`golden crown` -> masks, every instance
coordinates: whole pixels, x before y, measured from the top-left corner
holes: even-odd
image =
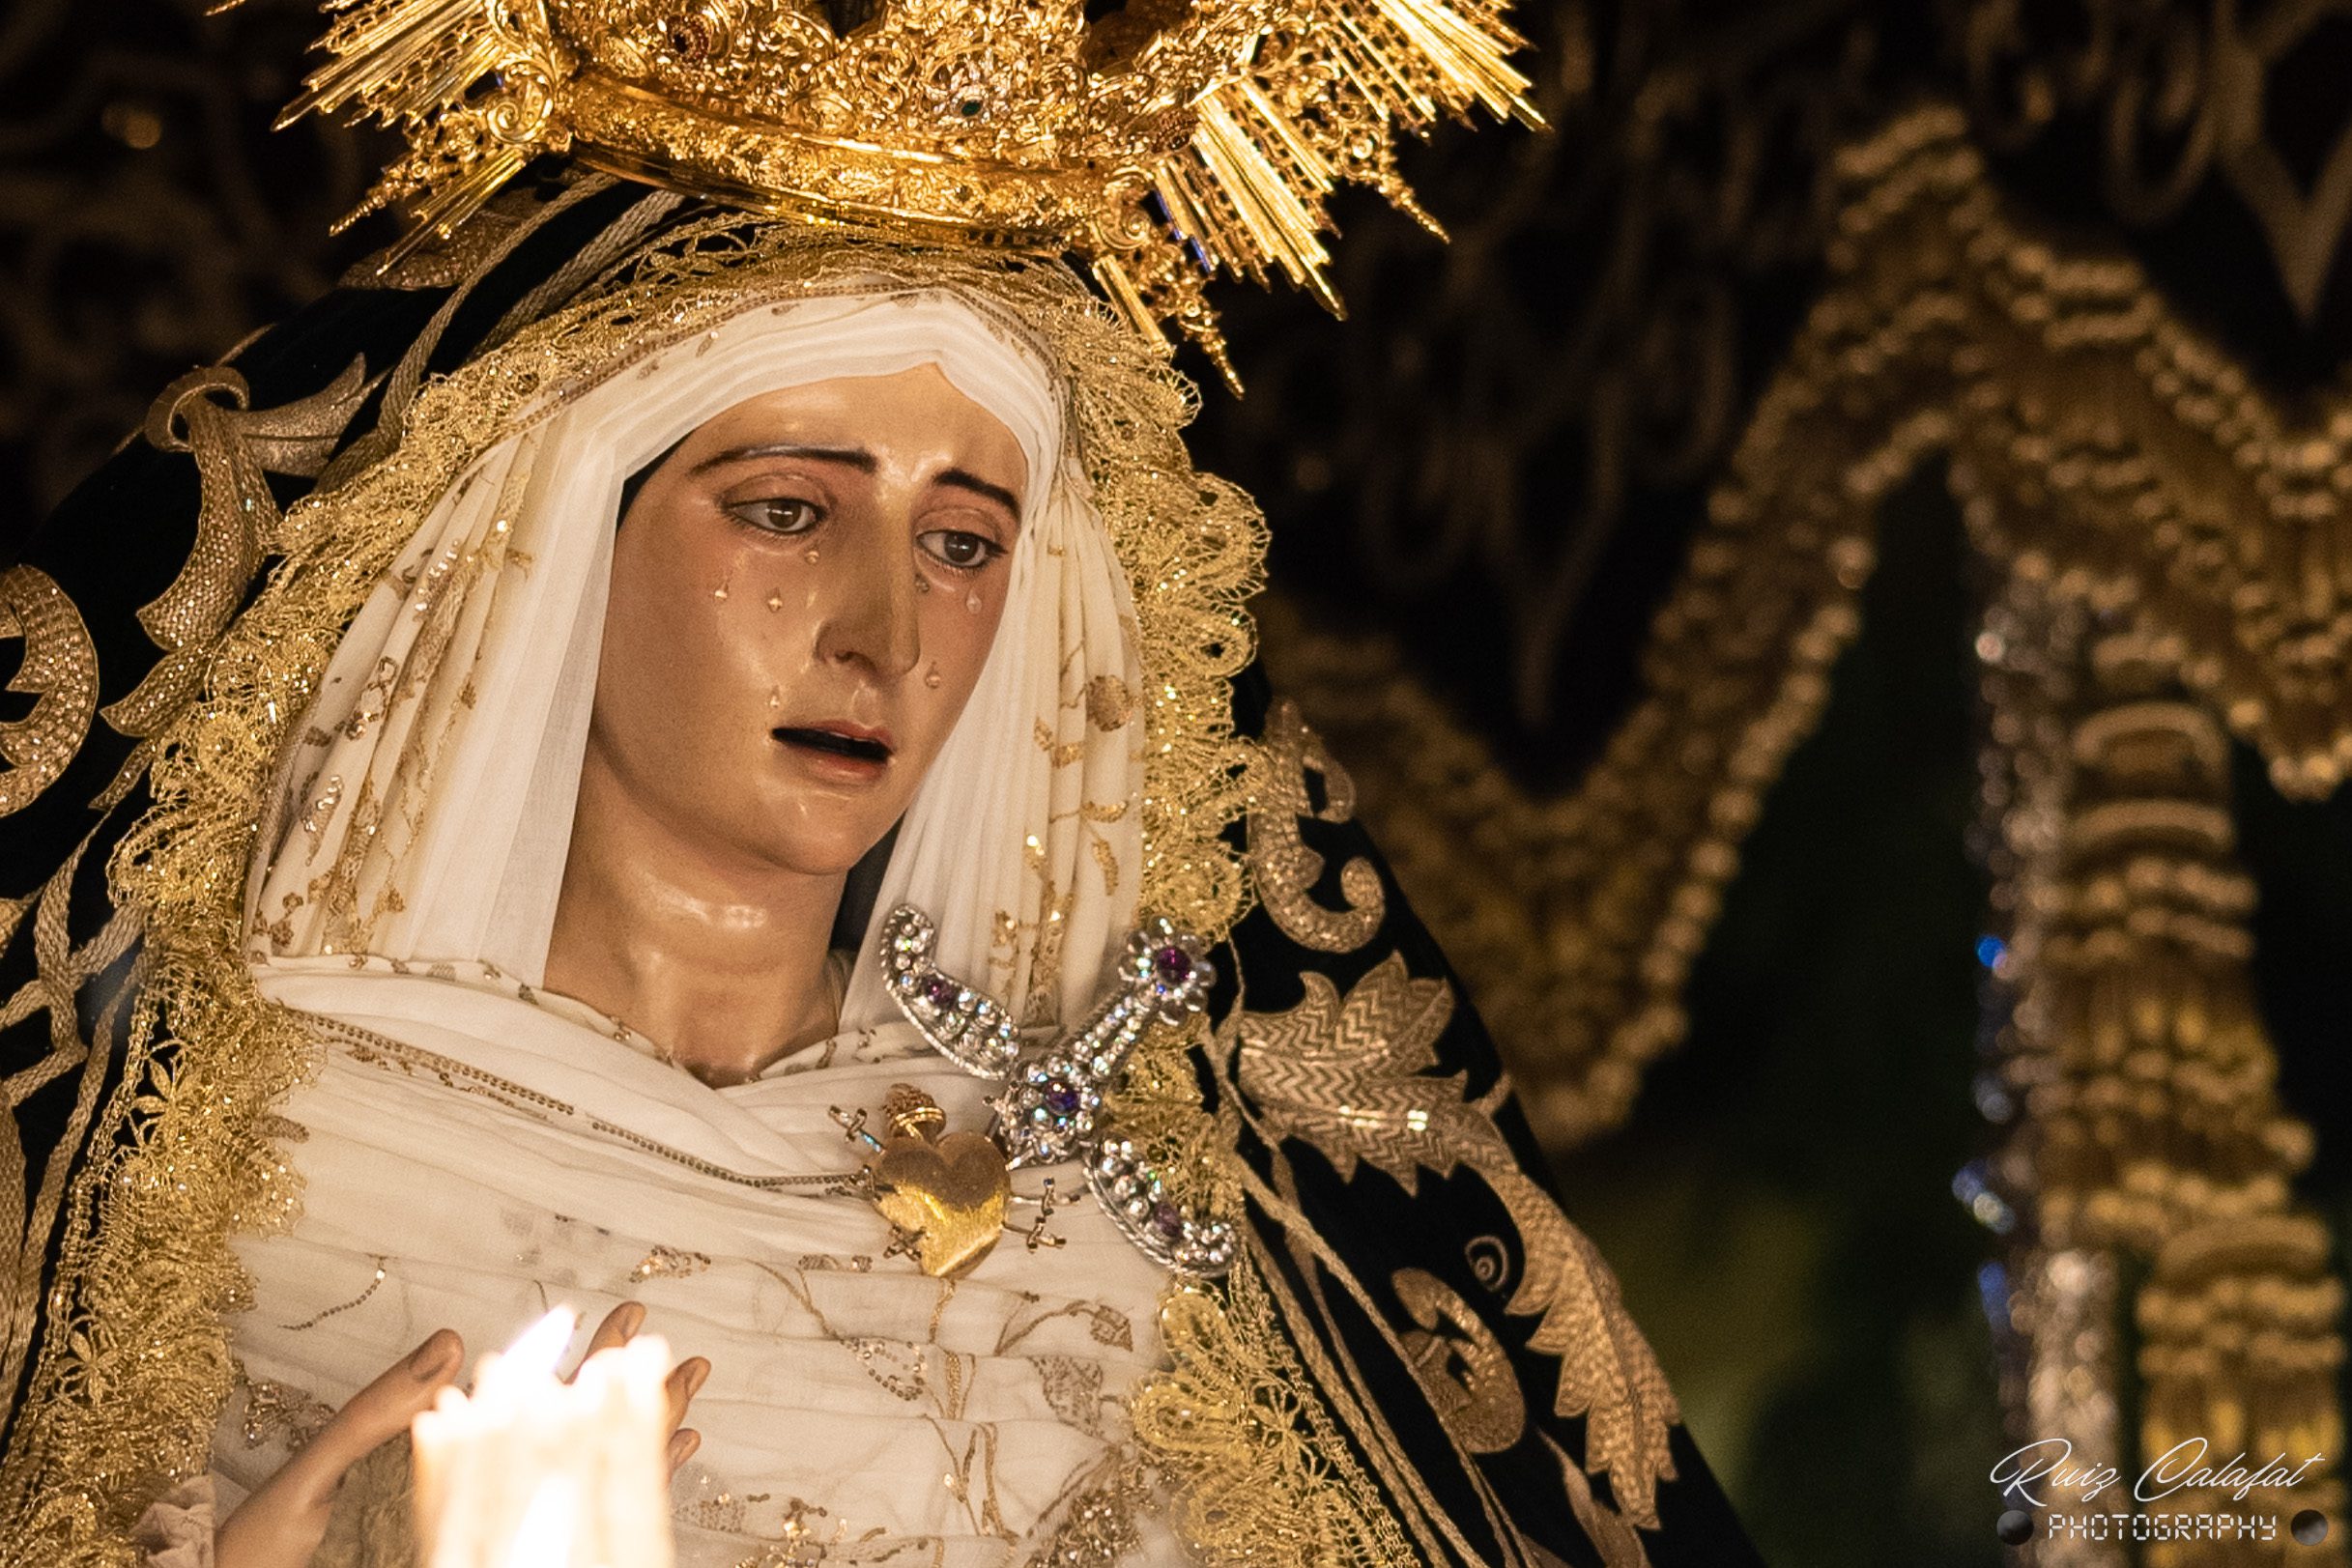
[[[1502,0],[327,0],[335,16],[320,46],[329,57],[279,124],[315,110],[380,122],[409,141],[358,214],[406,202],[416,219],[404,245],[448,234],[536,157],[559,152],[611,173],[762,211],[921,242],[988,245],[1076,255],[1138,328],[1164,345],[1170,322],[1224,360],[1202,285],[1220,271],[1265,282],[1276,271],[1339,308],[1327,277],[1328,195],[1342,182],[1369,184],[1437,232],[1395,171],[1395,136],[1477,106],[1539,126],[1509,55],[1523,43],[1505,23]]]

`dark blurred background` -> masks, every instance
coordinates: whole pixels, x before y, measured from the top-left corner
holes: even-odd
[[[2175,316],[2283,412],[2315,427],[2347,398],[2339,371],[2351,343],[2352,5],[2216,0],[1529,0],[1519,8],[1551,132],[1439,130],[1405,171],[1453,241],[1445,247],[1367,195],[1340,203],[1337,280],[1352,320],[1324,321],[1305,298],[1223,294],[1246,398],[1207,393],[1198,455],[1262,499],[1276,535],[1266,650],[1364,786],[1365,811],[1481,1001],[1552,1138],[1568,1209],[1614,1262],[1707,1451],[1770,1561],[1829,1567],[2004,1561],[1987,1471],[2031,1419],[2016,1272],[2033,1245],[2034,1142],[2003,1079],[2009,1000],[2032,978],[2005,972],[1980,639],[1999,570],[1973,547],[1940,460],[1931,456],[1881,502],[1857,635],[1831,666],[1825,700],[1775,770],[1718,902],[1685,910],[1697,954],[1675,992],[1688,1021],[1623,1103],[1590,1091],[1605,1036],[1555,1029],[1535,963],[1640,934],[1578,935],[1595,870],[1582,790],[1645,690],[1644,649],[1751,415],[1825,287],[1852,174],[1839,155],[1922,104],[1952,104],[2011,219],[2060,251],[2132,262]],[[319,291],[396,229],[380,217],[334,238],[383,152],[364,135],[308,124],[272,134],[319,20],[305,0],[256,0],[211,17],[199,0],[13,0],[0,16],[0,520],[21,528],[134,429],[159,387]],[[2258,889],[2252,978],[2284,1111],[2313,1127],[2317,1153],[2293,1191],[2337,1237],[2352,1219],[2352,804],[2278,794],[2267,759],[2241,740],[2231,770],[2238,859]],[[1410,757],[1441,743],[1464,759],[1442,810],[1407,809]],[[1524,822],[1567,844],[1556,874],[1512,847]]]

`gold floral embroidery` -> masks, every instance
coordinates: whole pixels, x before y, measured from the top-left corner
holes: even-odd
[[[1085,751],[1083,742],[1068,743],[1059,742],[1053,729],[1043,719],[1035,722],[1034,738],[1040,750],[1050,757],[1055,767],[1068,766],[1081,759]]]
[[[960,1450],[936,1418],[929,1418],[940,1442],[949,1468],[942,1479],[949,1493],[963,1509],[968,1525],[976,1534],[995,1536],[1009,1543],[1017,1542],[1019,1536],[1009,1527],[1002,1514],[996,1471],[1000,1436],[994,1423],[979,1423],[968,1432]]]
[[[1519,1232],[1526,1265],[1506,1310],[1541,1317],[1529,1344],[1562,1361],[1554,1411],[1587,1419],[1587,1469],[1609,1474],[1613,1492],[1636,1524],[1657,1528],[1656,1485],[1675,1476],[1667,1432],[1680,1412],[1653,1354],[1621,1304],[1616,1280],[1597,1251],[1523,1169],[1483,1105],[1466,1100],[1462,1079],[1423,1075],[1438,1063],[1435,1043],[1452,1013],[1452,991],[1443,981],[1412,979],[1400,955],[1390,954],[1342,998],[1327,976],[1305,973],[1305,996],[1295,1009],[1265,1014],[1237,1010],[1224,1027],[1237,1049],[1239,1078],[1275,1136],[1299,1139],[1321,1151],[1345,1180],[1369,1163],[1414,1192],[1421,1169],[1445,1176],[1466,1166],[1478,1174],[1504,1204]]]
[[[1115,1451],[1083,1479],[1082,1487],[1063,1506],[1062,1521],[1046,1542],[1024,1559],[1023,1568],[1114,1568],[1141,1544],[1134,1520],[1153,1500],[1147,1469],[1133,1455]]]
[[[1086,687],[1085,703],[1088,720],[1098,730],[1112,731],[1125,727],[1133,718],[1138,707],[1137,698],[1118,676],[1101,675],[1093,678]]]
[[[1585,1473],[1572,1457],[1548,1432],[1542,1441],[1559,1465],[1573,1515],[1600,1554],[1603,1568],[1652,1568],[1646,1546],[1629,1520],[1594,1496]],[[1541,1568],[1566,1567],[1559,1558],[1521,1535],[1520,1543]]]
[[[1033,1359],[1047,1405],[1063,1420],[1080,1431],[1099,1437],[1104,1435],[1103,1407],[1104,1396],[1101,1362],[1065,1354],[1046,1354]]]
[[[1043,1325],[1058,1318],[1076,1316],[1086,1318],[1089,1336],[1097,1343],[1126,1351],[1133,1350],[1133,1329],[1126,1314],[1105,1303],[1087,1300],[1072,1300],[1058,1307],[1032,1312],[1040,1303],[1040,1298],[1024,1291],[1023,1296],[1027,1305],[1012,1314],[1000,1331],[994,1354],[1000,1356],[1008,1355]]]
[[[1130,1421],[1140,1448],[1174,1485],[1173,1525],[1199,1562],[1210,1568],[1255,1568],[1261,1564],[1408,1567],[1420,1561],[1354,1462],[1305,1373],[1280,1343],[1253,1254],[1246,1254],[1221,1288],[1177,1290],[1162,1303],[1162,1334],[1173,1370],[1145,1383],[1133,1397]]]
[[[6,690],[38,698],[23,718],[0,724],[0,757],[10,765],[0,776],[0,816],[26,808],[65,772],[87,733],[98,696],[99,663],[89,631],[73,602],[50,577],[34,567],[18,565],[0,572],[0,637],[20,637],[25,644],[20,664]]]
[[[1364,858],[1351,859],[1341,870],[1341,892],[1346,907],[1335,911],[1316,901],[1311,893],[1323,870],[1323,858],[1305,843],[1299,829],[1299,818],[1310,816],[1326,822],[1345,822],[1354,816],[1354,784],[1304,722],[1295,703],[1282,698],[1269,710],[1248,822],[1248,862],[1256,893],[1278,927],[1304,946],[1319,952],[1340,953],[1358,950],[1372,938],[1385,917],[1385,895],[1378,872]],[[1317,810],[1305,780],[1310,770],[1322,779],[1325,804]]]
[[[682,1278],[701,1273],[712,1267],[712,1259],[706,1254],[656,1243],[632,1270],[633,1277],[640,1281],[657,1278]]]
[[[254,1449],[272,1441],[279,1441],[290,1452],[300,1449],[335,1415],[334,1410],[299,1387],[278,1381],[248,1378],[240,1364],[235,1375],[247,1399],[238,1431],[246,1448]]]
[[[1391,1287],[1418,1327],[1401,1335],[1411,1354],[1410,1366],[1447,1429],[1472,1453],[1501,1452],[1516,1444],[1525,1429],[1526,1409],[1518,1379],[1497,1338],[1455,1291],[1425,1270],[1410,1268],[1394,1271]]]
[[[762,1264],[756,1265],[785,1287],[826,1338],[849,1351],[869,1377],[896,1398],[911,1403],[931,1394],[930,1352],[936,1347],[937,1319],[953,1290],[942,1291],[928,1341],[921,1343],[839,1333],[817,1303],[805,1278]],[[964,1388],[957,1352],[940,1350],[947,1376],[943,1398],[934,1403],[940,1413],[951,1419],[961,1418]]]
[[[872,1271],[873,1260],[869,1255],[855,1254],[845,1257],[826,1254],[803,1254],[796,1258],[794,1267],[802,1271],[822,1270],[867,1272]]]
[[[123,734],[141,738],[156,734],[193,697],[206,662],[275,538],[280,519],[265,472],[316,476],[369,390],[362,361],[356,359],[330,385],[311,396],[268,410],[252,411],[247,381],[233,368],[213,367],[190,372],[165,389],[149,409],[145,428],[149,442],[162,451],[191,453],[201,481],[196,538],[181,570],[162,594],[140,610],[137,618],[163,656],[131,693],[103,710],[109,725]]]
[[[852,1538],[846,1522],[833,1518],[829,1509],[795,1496],[786,1500],[778,1544],[735,1564],[733,1568],[812,1568],[832,1559],[834,1548],[860,1545],[881,1539],[887,1533],[878,1525]],[[744,1503],[769,1500],[766,1495],[754,1495],[737,1500],[722,1494],[717,1501],[732,1512],[726,1514],[734,1524],[711,1524],[703,1514],[712,1508],[710,1503],[698,1503],[680,1514],[709,1528],[739,1528]],[[882,1547],[876,1554],[852,1554],[851,1560],[892,1560],[904,1549],[935,1544],[932,1538],[917,1538]],[[823,1529],[823,1521],[833,1519],[830,1532]]]

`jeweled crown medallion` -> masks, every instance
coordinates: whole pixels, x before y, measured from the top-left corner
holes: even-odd
[[[1327,279],[1328,196],[1341,183],[1368,184],[1434,229],[1395,171],[1394,140],[1477,106],[1536,126],[1500,0],[326,0],[334,18],[320,46],[329,57],[280,122],[314,110],[379,122],[409,140],[360,211],[411,202],[416,240],[448,233],[538,155],[562,152],[605,171],[769,213],[926,243],[996,246],[1080,257],[1107,297],[1156,342],[1169,321],[1224,360],[1202,286],[1220,271],[1264,282],[1276,271],[1338,308]]]

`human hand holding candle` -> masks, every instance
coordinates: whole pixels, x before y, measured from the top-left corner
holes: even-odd
[[[335,1497],[350,1469],[383,1442],[407,1435],[413,1418],[429,1408],[464,1368],[464,1347],[459,1335],[445,1327],[344,1403],[335,1415],[221,1524],[215,1537],[215,1568],[308,1568],[326,1536]],[[680,1425],[690,1403],[709,1372],[709,1362],[698,1356],[680,1363],[664,1382],[668,1471],[673,1471],[696,1451],[700,1436]],[[629,1343],[645,1321],[645,1308],[634,1302],[618,1306],[603,1320],[588,1347],[588,1356]]]
[[[643,1310],[623,1307],[605,1322],[574,1378],[559,1382],[554,1370],[579,1321],[567,1307],[548,1314],[503,1354],[484,1357],[470,1394],[446,1386],[414,1423],[418,1535],[431,1568],[671,1568],[668,1476],[693,1446],[693,1435],[675,1430],[684,1407],[708,1368],[699,1359],[672,1371],[667,1347],[658,1337],[634,1338]]]
[[[401,1434],[463,1367],[463,1344],[457,1333],[445,1328],[428,1337],[419,1347],[344,1403],[334,1417],[222,1522],[215,1535],[215,1568],[307,1568],[326,1536],[334,1499],[347,1472],[380,1444]]]

